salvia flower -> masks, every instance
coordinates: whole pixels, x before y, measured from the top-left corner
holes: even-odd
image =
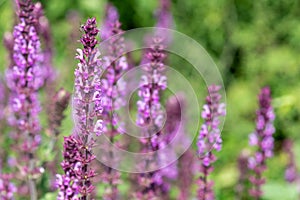
[[[171,8],[171,1],[169,0],[160,0],[160,7],[157,11],[156,13],[157,21],[156,27],[165,28],[173,28],[174,24],[173,15],[172,17]]]
[[[142,62],[143,63],[142,67],[145,73],[141,78],[140,87],[138,93],[140,99],[137,103],[138,108],[137,123],[143,129],[142,134],[143,138],[141,139],[142,149],[142,153],[150,152],[159,150],[162,146],[162,128],[164,114],[162,108],[160,101],[160,93],[167,88],[167,78],[164,74],[165,67],[164,62],[166,55],[164,51],[163,39],[157,36],[155,36]],[[165,193],[167,193],[168,189],[165,185],[161,171],[159,170],[153,172],[141,174],[138,179],[138,181],[141,187],[135,197],[140,200],[139,196],[145,195],[150,198],[157,198]],[[145,167],[151,163],[151,160],[148,161]]]
[[[14,196],[17,191],[17,189],[13,183],[11,182],[11,178],[12,178],[10,174],[1,174],[0,177],[0,199],[3,200],[14,200]]]
[[[208,87],[208,92],[209,94],[206,98],[206,103],[203,107],[202,116],[204,122],[200,130],[197,144],[198,150],[198,155],[201,161],[200,166],[200,171],[201,175],[198,181],[198,198],[201,200],[210,200],[214,199],[213,186],[213,181],[207,179],[209,175],[213,170],[213,163],[217,160],[216,156],[212,152],[213,150],[220,151],[222,146],[222,142],[221,135],[219,127],[220,123],[220,117],[225,116],[226,113],[225,108],[225,104],[220,102],[222,97],[219,93],[221,87],[216,85],[212,85]]]
[[[124,128],[116,111],[126,104],[125,99],[124,99],[126,84],[121,78],[128,66],[126,58],[123,54],[125,53],[124,39],[122,36],[121,24],[118,19],[118,13],[115,7],[108,3],[106,10],[106,15],[101,33],[102,39],[108,39],[107,52],[103,58],[105,71],[102,80],[102,90],[103,98],[102,96],[103,116],[103,131],[108,137],[111,143],[115,143],[115,136],[124,132]],[[104,166],[106,167],[102,175],[102,181],[108,185],[103,195],[103,199],[113,200],[118,198],[118,191],[117,186],[120,182],[120,173],[112,168]],[[111,161],[115,159],[112,151],[106,153]]]
[[[256,113],[256,129],[249,137],[249,142],[251,146],[256,146],[257,148],[255,155],[249,158],[248,165],[249,169],[253,171],[253,175],[250,176],[250,180],[252,184],[252,188],[249,192],[250,195],[259,200],[263,193],[261,186],[265,183],[265,179],[261,174],[267,169],[266,163],[266,159],[273,157],[273,152],[274,140],[273,135],[275,131],[273,124],[275,117],[273,109],[271,103],[271,92],[269,87],[262,88],[258,98],[259,100],[259,108]]]
[[[45,88],[47,92],[52,92],[48,90],[50,90],[53,82],[55,78],[55,71],[52,65],[52,61],[53,49],[52,39],[50,27],[48,19],[45,17],[41,2],[37,2],[34,6],[34,13],[36,21],[35,22],[34,26],[38,33],[39,33],[44,44],[44,47],[41,53],[43,58],[41,62],[41,65],[43,65],[44,78],[45,84]]]
[[[103,95],[102,99],[103,113],[104,123],[103,121],[103,126],[106,131],[111,138],[116,134],[122,133],[122,127],[119,121],[119,117],[117,115],[114,111],[118,110],[126,104],[124,99],[126,84],[121,78],[128,66],[127,64],[126,57],[123,55],[125,51],[124,38],[120,35],[124,32],[120,28],[121,25],[117,18],[110,16],[109,12],[117,13],[114,7],[108,4],[107,11],[107,17],[105,21],[104,25],[106,32],[102,32],[103,38],[109,39],[105,37],[110,37],[109,43],[107,48],[108,50],[107,54],[103,58],[103,63],[105,71],[102,80],[102,89]]]
[[[59,190],[58,197],[57,195],[57,200],[70,199],[78,199],[79,189],[79,181],[77,177],[77,174],[78,168],[76,167],[82,164],[76,159],[81,156],[80,155],[79,146],[79,142],[77,138],[72,135],[64,138],[63,155],[63,159],[64,159],[61,165],[64,171],[64,175],[61,175],[57,174],[56,177],[56,186]]]
[[[79,61],[78,66],[75,71],[75,88],[73,100],[74,112],[74,117],[76,121],[75,128],[75,133],[78,137],[78,147],[80,152],[76,158],[78,162],[76,176],[78,180],[79,190],[82,199],[87,199],[90,195],[94,188],[92,184],[92,179],[95,175],[95,171],[91,168],[90,164],[95,158],[92,152],[95,138],[92,136],[102,134],[102,113],[103,109],[101,99],[101,79],[100,81],[101,71],[100,53],[96,46],[98,42],[96,38],[99,32],[95,18],[91,18],[81,27],[84,33],[80,40],[84,48],[76,50],[78,53],[76,57]]]
[[[16,127],[18,133],[22,135],[23,140],[20,149],[25,153],[26,157],[24,169],[29,177],[29,182],[32,198],[36,198],[36,194],[34,182],[31,178],[35,170],[35,163],[34,154],[40,143],[41,138],[40,135],[40,125],[38,117],[40,110],[40,106],[38,98],[38,91],[44,82],[44,79],[41,67],[39,63],[41,59],[40,54],[40,44],[38,35],[34,26],[35,20],[36,20],[33,13],[34,7],[33,3],[29,0],[24,0],[22,1],[17,1],[17,5],[19,9],[18,13],[19,19],[19,23],[15,26],[13,34],[14,41],[13,52],[13,64],[7,71],[7,83],[10,90],[10,105],[14,115],[14,119],[11,121],[13,126]]]

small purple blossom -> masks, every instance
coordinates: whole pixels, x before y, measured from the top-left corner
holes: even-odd
[[[208,87],[208,91],[209,95],[206,98],[206,104],[203,106],[202,117],[205,120],[200,130],[197,144],[198,148],[198,155],[201,161],[200,170],[201,175],[198,181],[199,188],[198,189],[198,198],[202,200],[209,200],[214,199],[214,195],[212,187],[213,187],[213,181],[208,180],[208,176],[213,170],[212,164],[216,161],[217,157],[213,154],[212,150],[220,151],[222,146],[222,140],[220,135],[221,133],[219,128],[220,122],[220,117],[224,116],[226,115],[225,104],[220,102],[222,97],[219,93],[221,86],[212,85]]]
[[[261,187],[265,182],[265,178],[262,177],[263,172],[267,169],[266,162],[267,158],[271,158],[273,155],[273,151],[274,141],[273,134],[275,130],[273,123],[275,117],[271,103],[271,90],[267,87],[262,88],[258,98],[259,100],[259,108],[256,114],[257,115],[256,120],[256,131],[249,136],[249,141],[250,145],[256,146],[257,148],[255,155],[249,158],[248,163],[248,168],[253,171],[253,175],[250,176],[250,180],[253,186],[249,193],[253,198],[259,199],[263,193]]]
[[[0,199],[3,200],[14,200],[14,195],[17,191],[17,189],[13,183],[11,181],[12,176],[9,174],[1,174],[0,177]]]

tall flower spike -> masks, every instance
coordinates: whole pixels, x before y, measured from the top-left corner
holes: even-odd
[[[208,92],[209,94],[206,98],[206,104],[203,106],[202,117],[204,119],[204,123],[201,128],[199,135],[197,144],[198,150],[198,155],[201,161],[200,166],[200,171],[201,175],[198,181],[198,200],[210,200],[214,199],[213,186],[213,181],[207,179],[210,173],[211,174],[213,170],[213,164],[217,159],[212,150],[220,151],[222,146],[221,132],[219,128],[220,122],[220,117],[225,116],[226,112],[224,103],[220,103],[221,99],[221,95],[219,94],[220,86],[212,85],[208,87]]]
[[[167,88],[167,79],[164,73],[165,68],[164,61],[166,57],[162,38],[158,37],[154,37],[151,45],[145,55],[145,57],[142,62],[144,63],[142,67],[145,73],[141,78],[140,87],[138,94],[140,99],[137,103],[138,108],[137,121],[137,125],[141,126],[144,130],[142,132],[144,138],[141,139],[142,151],[145,153],[159,150],[161,147],[162,136],[161,138],[162,132],[163,114],[160,101],[160,93]],[[158,198],[168,192],[168,187],[166,187],[162,177],[161,171],[158,170],[153,172],[141,174],[138,179],[139,183],[141,187],[137,193],[135,194],[137,199],[141,199],[141,195],[147,198]],[[151,159],[144,164],[146,168],[150,165],[155,165]]]
[[[252,146],[256,146],[256,150],[255,155],[249,158],[248,163],[248,168],[254,173],[250,177],[250,181],[252,184],[252,189],[250,189],[249,194],[256,199],[260,199],[263,194],[261,186],[265,183],[265,178],[262,176],[267,167],[266,162],[267,159],[273,157],[273,152],[274,140],[273,135],[275,131],[273,124],[275,117],[273,109],[271,105],[271,92],[269,87],[262,88],[258,98],[259,100],[259,108],[256,113],[256,129],[253,133],[249,135],[249,144]]]
[[[126,57],[124,56],[125,50],[124,39],[121,34],[124,32],[120,28],[121,25],[118,19],[117,9],[110,4],[108,4],[106,10],[106,18],[105,18],[101,34],[104,39],[109,39],[107,48],[108,52],[105,56],[103,56],[105,72],[102,81],[103,96],[102,100],[104,125],[103,126],[104,131],[111,143],[115,143],[115,136],[124,132],[124,128],[121,123],[118,115],[116,111],[125,105],[125,99],[124,99],[126,84],[121,78],[123,74],[128,67]],[[102,179],[107,185],[103,198],[105,200],[113,200],[118,199],[118,189],[117,187],[120,182],[120,173],[110,167],[104,166],[105,169],[102,175],[103,179]],[[109,158],[113,163],[115,160],[113,152],[108,149],[110,148],[106,148],[102,151],[108,151]]]
[[[101,68],[100,53],[96,46],[98,42],[96,38],[99,32],[95,18],[91,18],[81,27],[84,33],[80,40],[83,46],[83,50],[79,49],[77,51],[78,53],[76,57],[79,61],[78,66],[75,71],[75,87],[73,103],[74,109],[74,116],[76,121],[75,128],[75,133],[78,137],[80,155],[76,158],[79,163],[77,166],[78,169],[76,175],[79,182],[79,190],[82,200],[88,199],[94,188],[92,184],[92,179],[95,175],[95,171],[91,167],[91,163],[95,158],[92,152],[95,138],[93,134],[98,135],[102,134],[102,113],[103,109],[102,107],[101,82],[100,77],[102,70]]]
[[[27,172],[30,191],[32,199],[36,199],[37,195],[32,174],[36,171],[35,156],[35,152],[39,145],[41,138],[39,134],[40,130],[40,124],[38,119],[38,115],[40,111],[40,105],[38,99],[38,91],[43,84],[42,70],[39,65],[40,57],[40,42],[36,30],[34,26],[35,18],[33,13],[34,7],[33,3],[29,0],[23,0],[21,1],[17,1],[17,5],[19,9],[18,13],[19,19],[19,23],[15,26],[13,34],[14,40],[13,57],[14,61],[12,66],[7,71],[7,82],[10,92],[11,109],[14,114],[14,118],[13,125],[22,138],[22,143],[21,150],[26,155],[21,158],[25,158],[23,165],[24,165],[23,170]]]

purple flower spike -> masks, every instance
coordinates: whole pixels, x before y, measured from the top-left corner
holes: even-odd
[[[160,0],[160,8],[158,9],[156,14],[157,18],[157,22],[156,27],[165,28],[173,29],[174,23],[173,17],[171,11],[171,4],[170,0]]]
[[[79,143],[75,136],[71,135],[72,136],[66,137],[64,139],[64,144],[63,157],[64,159],[61,165],[63,169],[65,174],[61,175],[57,174],[56,177],[56,186],[59,190],[58,197],[57,195],[57,200],[70,199],[79,199],[77,195],[79,194],[79,185],[77,177],[77,170],[76,166],[80,164],[80,162],[76,160],[78,159],[76,158],[80,156],[80,152],[78,147]]]
[[[101,37],[104,41],[105,40],[109,38],[113,35],[113,28],[114,30],[117,24],[118,26],[119,22],[119,15],[117,9],[112,5],[108,3],[106,6],[106,10],[104,24],[103,22],[101,33]]]
[[[115,7],[108,3],[106,10],[106,17],[103,24],[101,34],[103,40],[109,39],[107,46],[107,52],[105,56],[103,56],[104,66],[105,72],[102,80],[103,98],[102,96],[103,116],[103,128],[105,133],[111,142],[112,143],[116,143],[115,136],[124,133],[124,125],[120,121],[117,112],[121,107],[125,106],[125,101],[124,97],[126,93],[125,89],[127,84],[121,78],[123,74],[128,68],[126,57],[124,56],[125,50],[124,38],[122,36],[121,24],[119,21],[118,13]],[[120,182],[120,173],[112,168],[105,166],[105,169],[102,175],[102,181],[107,184],[103,197],[104,200],[114,200],[119,199],[118,185]],[[115,160],[113,152],[109,150],[107,153],[111,161]],[[106,152],[106,149],[102,150]]]
[[[89,198],[94,188],[92,184],[92,179],[96,175],[94,170],[91,166],[91,163],[95,158],[92,152],[95,140],[94,135],[98,135],[102,134],[102,111],[103,111],[101,99],[101,82],[100,77],[102,70],[101,71],[100,53],[96,46],[98,42],[96,38],[99,32],[95,18],[90,18],[82,27],[84,33],[80,40],[84,48],[82,49],[77,49],[78,53],[76,57],[79,61],[78,66],[75,71],[75,88],[73,100],[74,112],[74,117],[76,121],[75,133],[71,136],[65,138],[64,149],[64,160],[61,165],[65,172],[64,176],[58,176],[58,184],[60,191],[58,199],[66,197],[62,196],[70,194],[75,195],[74,200],[79,196],[78,199],[85,200]],[[61,186],[62,180],[66,180],[68,188]],[[77,185],[73,187],[68,186],[72,183]],[[71,181],[68,181],[70,177]]]
[[[49,22],[47,18],[45,17],[41,2],[36,2],[34,8],[34,12],[36,20],[35,24],[35,28],[40,35],[43,40],[44,46],[45,46],[42,52],[43,59],[41,63],[44,67],[44,72],[45,86],[46,90],[49,94],[53,92],[51,87],[49,86],[54,83],[53,82],[55,78],[55,71],[52,65],[53,48],[51,32]]]
[[[161,92],[167,88],[167,78],[164,74],[165,68],[164,61],[166,57],[164,50],[163,40],[159,37],[154,37],[151,45],[147,52],[146,52],[142,61],[143,65],[144,74],[141,78],[140,87],[138,94],[140,99],[137,103],[138,109],[137,120],[136,124],[143,128],[142,133],[143,138],[140,141],[142,145],[142,152],[146,153],[156,151],[163,147],[165,143],[162,136],[162,128],[164,116],[160,100]],[[141,174],[138,178],[138,180],[140,187],[134,197],[138,199],[143,199],[141,196],[152,199],[159,198],[165,198],[164,195],[168,194],[169,189],[168,184],[165,183],[163,177],[164,175],[162,170],[158,170],[153,172]],[[150,165],[155,165],[151,159],[145,165],[146,167]]]
[[[13,36],[14,40],[13,47],[13,63],[7,71],[6,74],[7,83],[10,90],[10,108],[13,112],[13,116],[10,120],[10,124],[15,127],[20,139],[20,144],[19,148],[24,154],[21,159],[22,170],[26,171],[26,175],[28,175],[28,180],[31,198],[35,199],[37,198],[37,194],[34,181],[32,177],[37,175],[36,172],[40,170],[36,168],[35,159],[35,153],[40,143],[40,125],[38,117],[40,110],[40,105],[38,99],[38,91],[44,83],[43,71],[40,65],[39,65],[42,59],[41,54],[39,38],[34,25],[36,20],[34,13],[34,4],[29,0],[17,1],[19,23],[14,27]]]
[[[253,175],[250,176],[250,180],[252,184],[252,188],[249,192],[250,195],[256,199],[260,199],[263,194],[261,186],[265,183],[265,178],[262,177],[263,172],[267,169],[266,162],[267,158],[273,157],[273,152],[274,140],[273,136],[275,129],[273,123],[275,117],[271,103],[271,93],[270,88],[266,87],[262,88],[258,98],[259,100],[259,108],[256,114],[256,131],[249,136],[249,141],[250,145],[256,146],[257,148],[255,155],[249,158],[248,163],[248,168],[253,171]]]
[[[210,200],[214,199],[213,186],[213,181],[208,180],[208,176],[212,173],[213,169],[213,164],[217,159],[212,150],[220,151],[222,146],[221,132],[219,128],[220,122],[219,118],[226,115],[225,104],[220,102],[222,97],[219,93],[221,86],[212,85],[208,87],[208,92],[209,94],[206,98],[206,104],[203,106],[202,117],[204,119],[204,123],[201,128],[199,135],[197,144],[198,148],[198,155],[201,161],[200,166],[200,171],[201,175],[198,181],[199,188],[198,189],[198,199],[203,200]]]
[[[13,183],[11,182],[10,181],[12,177],[8,174],[1,174],[0,177],[0,199],[3,200],[15,200],[14,195],[17,191],[17,189]]]

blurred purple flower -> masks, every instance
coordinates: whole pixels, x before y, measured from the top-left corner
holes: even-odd
[[[50,87],[53,83],[56,75],[54,69],[52,65],[53,48],[51,32],[49,22],[45,15],[43,10],[42,5],[40,2],[36,2],[34,6],[34,12],[33,10],[36,19],[35,24],[34,23],[35,28],[40,35],[44,43],[44,47],[42,52],[41,53],[43,57],[41,64],[43,66],[43,70],[45,82],[45,86],[46,90],[48,93],[52,93],[52,87]]]
[[[181,200],[186,200],[191,198],[191,188],[193,184],[194,178],[195,173],[196,175],[196,159],[195,159],[193,151],[190,149],[189,149],[179,158],[178,162],[179,166],[178,182],[179,182],[180,193],[178,199]]]
[[[118,13],[115,7],[110,4],[108,4],[106,8],[106,15],[102,28],[101,35],[103,40],[109,39],[107,43],[107,53],[103,57],[105,71],[102,80],[102,89],[103,95],[102,99],[103,113],[103,131],[108,137],[111,143],[115,143],[115,136],[124,133],[124,126],[119,119],[117,111],[126,104],[124,97],[126,87],[126,83],[122,80],[122,76],[128,68],[126,57],[124,56],[125,50],[124,38],[122,36],[121,24],[119,21]],[[102,175],[103,181],[107,186],[103,196],[103,200],[113,200],[118,199],[119,192],[117,187],[120,182],[120,173],[112,168],[105,166],[105,170]],[[106,152],[112,162],[115,158],[113,152]],[[110,148],[104,148],[103,151],[105,151]]]
[[[0,199],[3,200],[15,200],[14,195],[17,191],[17,189],[13,183],[11,181],[12,176],[9,174],[1,174],[0,177]]]
[[[156,27],[163,28],[167,28],[171,29],[174,28],[174,22],[173,17],[171,11],[171,1],[169,0],[160,0],[159,3],[160,3],[159,8],[156,12],[157,22]]]
[[[212,85],[208,87],[208,91],[209,95],[206,98],[206,104],[203,106],[202,117],[204,119],[204,123],[201,128],[199,135],[197,144],[198,148],[198,155],[201,161],[200,170],[201,175],[198,181],[199,188],[198,189],[198,198],[200,199],[207,200],[214,199],[214,195],[212,187],[213,187],[213,181],[208,181],[208,176],[213,170],[212,164],[216,161],[217,157],[213,154],[212,150],[220,151],[222,146],[221,132],[219,128],[220,120],[219,118],[226,115],[225,105],[224,103],[220,103],[222,96],[219,94],[220,86]]]
[[[40,110],[40,106],[38,98],[38,91],[44,83],[44,77],[42,72],[43,70],[40,63],[42,61],[39,38],[37,32],[34,26],[36,20],[34,14],[34,4],[29,0],[25,0],[21,1],[17,1],[19,23],[14,28],[13,36],[14,40],[13,47],[12,64],[6,73],[7,84],[10,90],[9,104],[13,114],[10,120],[11,124],[16,128],[16,131],[21,139],[21,146],[18,148],[26,155],[21,157],[24,165],[23,170],[27,172],[28,180],[30,188],[30,191],[32,198],[36,198],[35,184],[32,178],[38,170],[35,165],[35,157],[34,155],[41,141],[40,130],[40,125],[38,117]]]
[[[273,157],[273,151],[274,141],[273,134],[275,130],[273,123],[275,117],[271,103],[271,90],[267,87],[262,88],[258,98],[259,100],[259,108],[256,114],[257,115],[256,120],[256,131],[249,136],[249,141],[250,145],[255,145],[257,148],[255,155],[249,158],[248,163],[248,168],[253,171],[253,175],[250,176],[250,181],[252,184],[252,188],[249,192],[249,194],[257,199],[261,197],[263,193],[261,187],[265,182],[265,178],[262,177],[262,173],[267,169],[266,162],[267,158]]]
[[[156,151],[163,147],[164,143],[162,141],[162,128],[164,116],[160,100],[160,93],[167,88],[167,78],[164,74],[165,67],[164,62],[166,55],[164,51],[165,46],[163,44],[163,40],[159,37],[154,37],[151,46],[145,54],[142,63],[142,67],[145,73],[141,78],[140,87],[138,94],[140,99],[137,103],[138,108],[137,121],[137,125],[143,128],[142,133],[143,138],[140,141],[142,145],[142,153]],[[169,188],[167,183],[166,185],[163,180],[163,175],[161,169],[156,171],[142,174],[138,177],[138,182],[141,186],[139,190],[135,195],[139,200],[139,196],[142,196],[150,198],[157,198],[168,193]],[[145,165],[153,165],[154,163],[150,164],[153,160],[149,160]]]
[[[106,40],[114,35],[115,34],[111,34],[114,32],[113,29],[116,29],[116,26],[120,26],[119,21],[119,15],[117,10],[114,6],[109,3],[106,5],[106,9],[104,22],[101,28],[101,38],[104,40]]]

